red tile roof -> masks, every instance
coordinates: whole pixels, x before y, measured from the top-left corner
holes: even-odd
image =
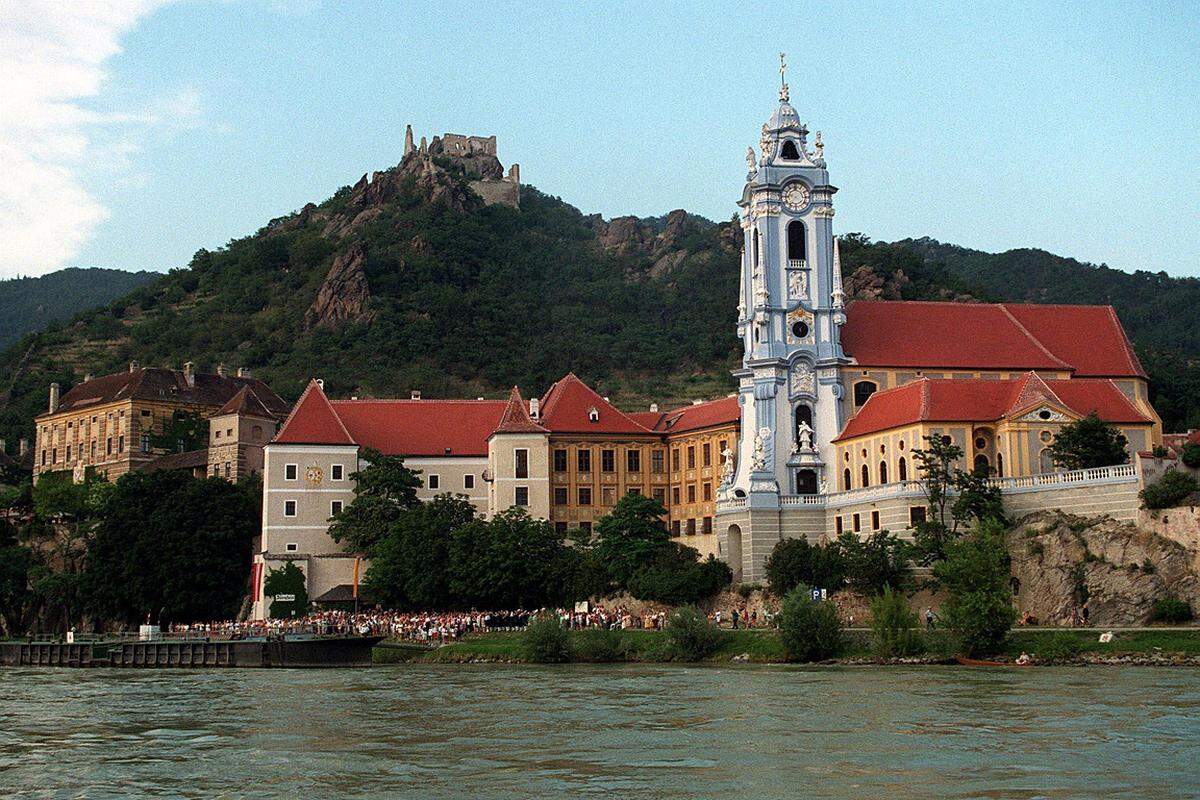
[[[574,373],[570,373],[553,385],[542,400],[540,419],[541,425],[555,433],[647,434],[653,432],[629,415],[620,411],[580,380]],[[594,409],[598,415],[596,422],[590,421],[589,412]]]
[[[1037,375],[1030,373],[1014,380],[958,379],[933,380],[922,378],[892,389],[876,392],[856,415],[848,421],[842,432],[834,441],[840,441],[920,422],[994,422],[1022,412],[1039,403],[1051,403],[1080,416],[1085,416],[1094,411],[1104,420],[1115,423],[1150,423],[1150,419],[1140,412],[1110,379],[1079,379],[1044,381]]]
[[[688,406],[668,412],[655,429],[667,433],[679,433],[738,422],[740,418],[740,406],[737,395]]]
[[[244,387],[217,411],[212,416],[221,416],[235,414],[266,419],[276,419],[279,415],[271,412],[250,386]]]
[[[500,422],[507,404],[504,400],[334,400],[332,406],[358,444],[392,455],[417,456],[486,456],[488,439]]]
[[[500,420],[493,433],[547,433],[546,429],[533,421],[529,415],[526,404],[519,392],[518,388],[514,386],[511,391]]]
[[[252,378],[203,373],[195,373],[190,385],[182,371],[160,368],[140,368],[129,371],[102,376],[76,385],[62,396],[57,413],[80,410],[98,404],[132,399],[172,401],[199,405],[222,406],[244,388],[250,388],[269,410],[280,417],[288,412],[288,405],[262,381]]]
[[[940,302],[855,301],[847,309],[847,320],[842,330],[842,349],[862,366],[970,370],[1072,370],[1077,377],[1144,377],[1144,373],[1111,306],[1084,306],[1001,304],[971,304]]]
[[[353,445],[357,443],[335,411],[317,381],[312,379],[272,442],[282,444],[310,444]]]

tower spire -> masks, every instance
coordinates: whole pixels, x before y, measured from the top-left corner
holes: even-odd
[[[779,54],[780,60],[780,65],[779,70],[781,78],[781,85],[779,97],[781,102],[789,102],[789,87],[785,80],[786,62],[786,54],[782,52]]]
[[[833,278],[833,285],[831,293],[832,304],[835,309],[843,309],[844,299],[841,264],[840,259],[839,237],[833,237],[833,262],[832,266]]]

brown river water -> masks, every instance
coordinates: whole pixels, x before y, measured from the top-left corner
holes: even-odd
[[[947,668],[584,666],[400,665],[370,669],[162,671],[0,669],[0,798],[178,797],[199,798],[744,798],[1200,798],[1200,670],[1181,668]]]

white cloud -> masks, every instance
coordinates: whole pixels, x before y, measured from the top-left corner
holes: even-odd
[[[107,77],[106,61],[120,52],[120,41],[140,20],[171,0],[83,0],[77,2],[24,0],[0,3],[0,277],[40,274],[60,268],[77,254],[109,212],[86,188],[85,177],[100,163],[109,169],[125,167],[149,128],[177,129],[195,124],[202,113],[202,98],[193,89],[184,88],[177,96],[152,104],[148,110],[95,111],[84,104],[100,95]]]

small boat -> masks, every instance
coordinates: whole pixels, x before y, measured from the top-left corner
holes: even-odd
[[[956,659],[957,663],[964,666],[987,667],[1024,667],[1031,666],[1031,663],[1021,663],[1002,661],[974,659],[958,656]]]

